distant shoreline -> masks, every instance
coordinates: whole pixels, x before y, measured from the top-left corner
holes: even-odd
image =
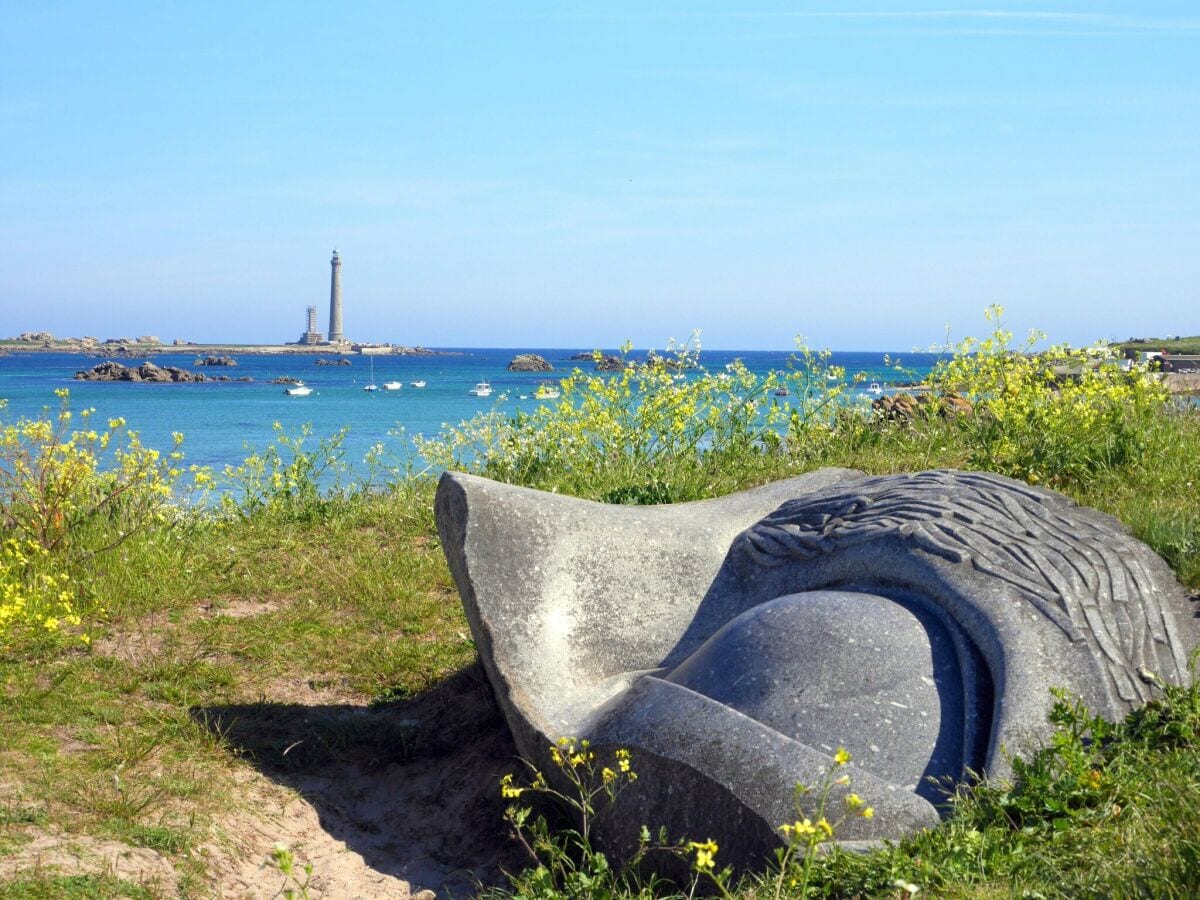
[[[115,343],[84,343],[80,341],[62,340],[41,343],[9,340],[0,342],[0,353],[70,353],[115,359],[167,354],[186,354],[207,355],[215,353],[259,355],[364,356],[438,356],[461,355],[460,351],[428,349],[423,347],[385,346],[365,345],[365,350],[324,345],[272,344],[213,344],[189,343],[185,344]]]

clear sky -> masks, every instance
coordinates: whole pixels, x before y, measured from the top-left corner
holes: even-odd
[[[1065,341],[1200,331],[1200,3],[1071,2],[649,2],[309,3],[72,3],[2,0],[0,38],[0,337],[27,330],[105,337],[146,334],[203,341],[292,341],[304,330],[306,305],[315,304],[327,329],[330,251],[341,251],[348,337],[433,346],[659,346],[698,327],[711,348],[787,348],[797,332],[819,347],[903,350],[983,330],[982,309],[998,301],[1018,333],[1036,326]]]

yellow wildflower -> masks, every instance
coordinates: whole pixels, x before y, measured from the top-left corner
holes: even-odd
[[[694,865],[697,870],[703,872],[711,872],[714,865],[714,856],[718,850],[718,846],[711,838],[707,841],[702,843],[694,842],[689,842],[689,849],[694,850],[696,855]]]

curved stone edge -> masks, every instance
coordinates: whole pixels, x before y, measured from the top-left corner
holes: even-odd
[[[758,864],[783,841],[778,827],[801,816],[817,820],[820,788],[831,769],[850,777],[850,783],[831,787],[825,814],[834,822],[843,816],[846,795],[856,791],[876,811],[872,819],[848,816],[837,832],[839,841],[877,841],[939,824],[939,812],[930,802],[851,763],[837,768],[832,755],[835,750],[806,746],[737,711],[685,687],[647,675],[585,725],[582,734],[601,748],[633,747],[632,767],[640,778],[620,796],[620,815],[606,831],[605,838],[618,846],[629,840],[632,823],[647,824],[653,832],[659,823],[671,821],[675,832],[670,837],[700,840],[719,835],[723,861],[743,866]],[[796,784],[808,786],[808,793],[796,795]]]
[[[619,673],[657,667],[683,631],[719,569],[735,536],[789,499],[864,476],[856,470],[830,468],[712,500],[660,506],[616,506],[562,496],[449,471],[440,480],[434,505],[440,538],[482,662],[518,745],[527,758],[540,752],[547,741],[573,732],[581,718],[629,683],[608,680]],[[546,647],[543,614],[561,618],[564,612],[578,611],[597,628],[571,647]],[[641,655],[642,661],[606,658],[604,646],[623,636],[621,650]],[[547,593],[563,608],[554,610],[538,603]],[[662,567],[668,567],[647,585],[639,582]],[[528,669],[530,655],[537,657],[535,672]],[[651,592],[657,609],[647,616]],[[598,595],[595,584],[612,588]]]

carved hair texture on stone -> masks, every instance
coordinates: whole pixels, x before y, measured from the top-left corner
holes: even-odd
[[[1083,508],[1058,495],[989,474],[934,470],[917,474],[864,479],[849,490],[825,491],[814,497],[791,501],[747,530],[744,538],[753,557],[764,566],[779,566],[790,560],[806,561],[827,553],[889,536],[954,563],[964,563],[1007,584],[1074,642],[1085,641],[1105,663],[1104,671],[1119,699],[1129,702],[1150,700],[1150,688],[1135,676],[1142,667],[1177,682],[1187,674],[1186,650],[1174,635],[1174,625],[1143,559],[1147,549],[1133,540],[1116,520]]]

